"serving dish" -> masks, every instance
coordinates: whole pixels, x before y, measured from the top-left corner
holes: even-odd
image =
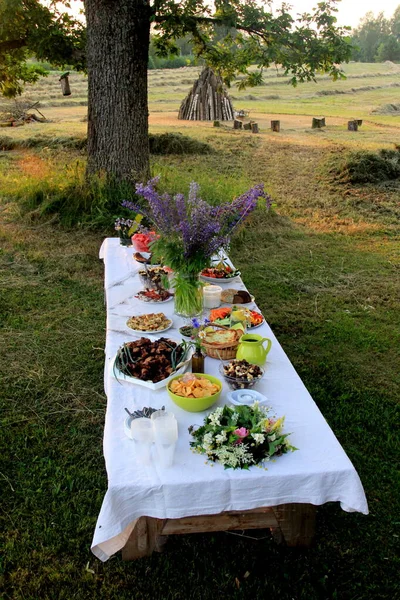
[[[127,320],[126,324],[129,330],[134,333],[143,334],[149,334],[162,333],[170,329],[173,325],[173,320],[168,318],[162,313],[149,313],[144,315],[139,315],[131,317]],[[149,328],[139,329],[132,326],[132,319],[139,321],[141,318],[143,322],[143,327],[146,327],[146,325],[151,325],[151,321],[153,320],[155,325],[159,322],[160,324],[165,323],[165,325],[158,328]]]
[[[179,343],[173,340],[162,337],[155,340],[142,337],[138,340],[127,342],[120,347],[111,363],[113,375],[119,382],[125,381],[155,390],[165,387],[170,379],[179,374],[183,374],[190,362],[192,351],[191,347],[185,342]]]
[[[263,315],[257,311],[253,311],[247,308],[243,308],[240,304],[239,306],[225,307],[211,310],[209,318],[212,323],[228,326],[232,326],[233,323],[242,323],[246,325],[250,331],[260,326],[265,323]],[[231,315],[235,312],[237,312],[237,318],[231,318]]]
[[[248,362],[244,360],[232,360],[227,363],[219,365],[219,371],[226,382],[232,390],[249,389],[253,387],[261,380],[264,374],[264,369],[257,365]]]
[[[160,292],[164,290],[168,290],[169,286],[169,271],[161,266],[146,266],[146,268],[139,270],[138,275],[139,279],[146,290],[154,290]]]
[[[255,301],[255,297],[247,292],[246,290],[242,290],[233,288],[226,288],[221,294],[221,304],[241,305],[245,305],[253,303]]]
[[[173,294],[163,289],[161,292],[153,290],[140,290],[134,297],[143,302],[154,304],[159,304],[163,303],[168,302],[173,299]],[[158,300],[154,299],[157,295],[162,299]]]
[[[260,404],[267,404],[268,400],[264,395],[252,389],[240,389],[232,391],[227,394],[228,400],[233,404],[238,406],[243,405],[251,405],[257,402]]]
[[[152,253],[144,252],[135,252],[133,255],[134,260],[140,264],[151,264],[151,261]]]
[[[179,381],[183,377],[179,375],[171,379],[167,386],[167,390],[170,397],[175,404],[184,410],[190,412],[200,412],[209,408],[217,402],[221,394],[222,388],[222,382],[216,377],[206,374],[198,374],[196,373],[192,374],[187,374],[182,376],[187,379],[190,386],[190,379],[196,378],[206,380],[219,388],[216,392],[210,395],[201,397],[187,397],[175,394],[171,389],[174,385],[174,381]]]
[[[203,275],[203,271],[200,275],[200,278],[205,281],[215,283],[215,282],[222,283],[226,283],[230,282],[238,277],[240,277],[241,273],[239,271],[235,271],[234,274],[228,277],[212,277],[207,275]]]

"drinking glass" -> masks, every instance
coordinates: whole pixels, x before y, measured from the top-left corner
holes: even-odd
[[[154,434],[154,438],[158,460],[161,466],[165,468],[172,466],[173,462],[176,443],[178,436],[178,428],[177,421],[173,413],[162,410],[154,412],[151,416],[151,420],[153,425]]]
[[[154,434],[152,421],[149,419],[144,417],[142,418],[133,419],[131,425],[132,438],[134,439],[137,453],[137,460],[145,465],[149,465],[151,462],[151,447],[154,440]]]

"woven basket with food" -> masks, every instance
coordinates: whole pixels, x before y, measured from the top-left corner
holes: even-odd
[[[201,344],[208,356],[214,358],[224,360],[228,360],[236,357],[237,348],[241,337],[243,334],[243,330],[237,329],[231,329],[222,325],[212,323],[202,327],[199,337],[201,338]]]

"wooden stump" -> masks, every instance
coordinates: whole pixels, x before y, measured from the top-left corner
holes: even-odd
[[[280,121],[278,120],[271,120],[271,130],[275,132],[280,132]]]
[[[258,123],[252,123],[251,125],[251,129],[252,133],[256,134],[260,132],[259,131]]]
[[[326,126],[325,119],[324,117],[320,117],[318,118],[313,118],[312,121],[312,129],[317,128],[319,129]]]
[[[235,119],[233,123],[233,128],[236,129],[242,129],[243,124],[241,120]]]
[[[348,121],[348,127],[347,127],[349,131],[358,131],[358,121],[356,120],[350,120],[352,121]]]
[[[244,130],[248,130],[250,131],[252,127],[252,124],[250,123],[244,123],[243,128]]]

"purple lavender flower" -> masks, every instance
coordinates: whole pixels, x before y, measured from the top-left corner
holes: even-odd
[[[195,317],[193,318],[192,318],[191,322],[193,327],[197,329],[200,328],[201,324],[199,320]]]
[[[232,232],[257,206],[259,200],[264,199],[266,208],[271,207],[271,198],[264,190],[264,184],[258,184],[231,202],[222,204],[217,207],[213,207],[199,197],[199,186],[196,182],[191,182],[187,201],[183,194],[176,194],[173,198],[167,193],[159,194],[155,188],[159,181],[159,177],[155,177],[145,184],[141,183],[136,185],[136,193],[147,201],[149,209],[143,210],[139,205],[125,200],[122,205],[144,215],[152,221],[160,234],[170,241],[175,240],[185,259],[189,261],[195,257],[199,258],[208,259],[219,250],[228,246]]]

